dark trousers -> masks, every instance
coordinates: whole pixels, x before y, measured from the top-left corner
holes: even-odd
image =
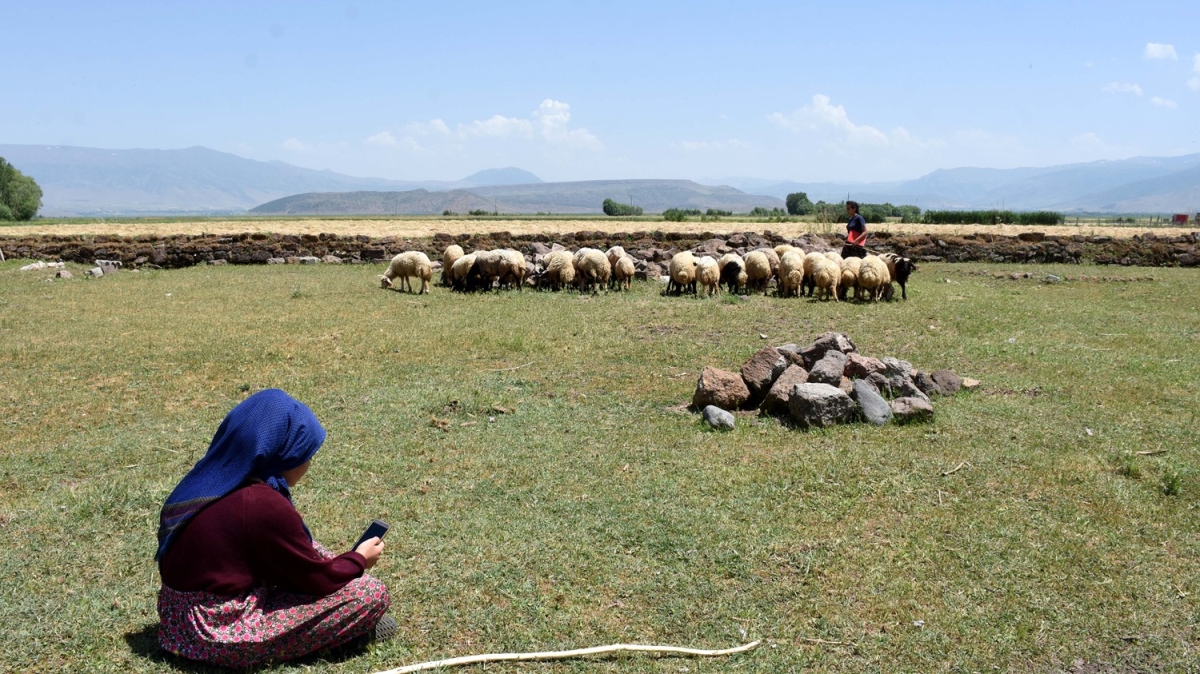
[[[846,243],[843,247],[841,251],[842,258],[864,258],[867,254],[865,247],[857,244]]]

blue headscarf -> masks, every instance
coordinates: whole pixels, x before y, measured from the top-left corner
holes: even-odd
[[[205,455],[178,484],[167,499],[161,511],[156,560],[160,559],[181,529],[206,506],[227,495],[252,478],[260,479],[290,500],[290,488],[281,473],[299,466],[310,460],[323,443],[326,433],[313,412],[306,406],[279,389],[267,389],[254,394],[235,407],[219,426]]]

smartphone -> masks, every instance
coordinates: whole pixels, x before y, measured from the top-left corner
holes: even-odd
[[[382,539],[390,528],[390,524],[378,519],[374,519],[356,543],[352,546],[351,551],[356,550],[363,542],[377,537]]]

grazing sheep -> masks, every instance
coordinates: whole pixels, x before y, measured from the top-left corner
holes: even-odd
[[[761,289],[765,296],[772,273],[769,257],[761,250],[756,250],[747,254],[745,258],[745,272],[747,279],[745,284],[749,291],[757,291]]]
[[[730,294],[737,294],[741,288],[746,286],[748,276],[745,270],[745,263],[739,254],[731,252],[724,255],[718,261],[720,283],[726,285]]]
[[[695,276],[698,287],[707,291],[708,297],[720,293],[719,282],[720,284],[720,272],[717,260],[708,255],[700,257],[697,261]]]
[[[511,265],[501,250],[475,251],[475,262],[470,272],[472,278],[469,284],[475,289],[490,290]]]
[[[848,258],[844,258],[841,264],[841,279],[839,285],[839,290],[842,299],[846,299],[848,291],[852,288],[855,292],[855,299],[859,299],[858,274],[862,260],[857,257],[852,257]]]
[[[442,261],[442,285],[449,287],[452,285],[452,278],[449,273],[455,261],[464,256],[464,251],[462,247],[453,243],[444,250]]]
[[[829,260],[840,266],[843,259],[839,252],[833,251],[827,251],[822,254]]]
[[[838,299],[837,293],[841,275],[840,265],[828,259],[817,261],[813,274],[813,279],[816,286],[819,290],[818,299],[832,297],[836,303]]]
[[[804,275],[804,266],[805,258],[795,251],[786,251],[780,259],[778,274],[779,278],[777,292],[778,297],[786,297],[798,295]]]
[[[523,254],[519,251],[511,249],[503,249],[499,251],[503,259],[499,280],[502,285],[515,286],[519,291],[523,290],[524,281],[527,273],[526,261]]]
[[[767,247],[756,249],[760,251],[767,257],[770,264],[771,276],[776,276],[778,273],[778,268],[780,260],[780,256],[771,248]]]
[[[585,252],[581,257],[578,252],[574,259],[576,275],[576,283],[581,291],[592,290],[593,294],[597,294],[600,287],[607,285],[611,276],[612,268],[606,256],[597,249],[580,249]]]
[[[461,292],[476,289],[471,286],[472,272],[475,266],[476,258],[475,253],[462,256],[453,263],[450,272],[451,285],[454,290]]]
[[[609,261],[611,266],[615,268],[618,261],[627,254],[623,247],[619,246],[612,246],[604,253]]]
[[[906,300],[906,284],[912,272],[917,270],[917,266],[911,259],[892,253],[884,253],[881,257],[888,266],[891,282],[898,283],[902,290],[902,298]],[[890,300],[894,292],[890,282],[885,291],[885,297]]]
[[[816,287],[814,279],[814,275],[817,265],[822,261],[829,261],[821,252],[808,252],[804,257],[803,270],[803,279],[801,285],[801,295],[805,294],[805,288],[808,288],[807,295],[811,297]]]
[[[560,290],[565,286],[574,285],[575,277],[575,269],[573,257],[569,251],[560,250],[549,253],[544,260],[545,269],[538,278],[536,283],[537,287],[549,287],[554,291]]]
[[[432,277],[432,269],[430,260],[424,253],[417,251],[408,251],[394,256],[386,272],[380,277],[381,287],[386,289],[393,287],[393,280],[399,277],[401,281],[399,290],[403,290],[405,286],[412,292],[412,285],[408,278],[415,277],[421,279],[421,288],[418,294],[426,294],[429,290],[429,282]]]
[[[667,293],[676,295],[686,292],[696,295],[696,259],[691,252],[683,251],[673,256],[669,264],[669,274],[670,280],[668,284]]]
[[[636,272],[635,264],[632,258],[628,255],[624,255],[618,259],[616,263],[613,267],[613,278],[616,289],[631,290],[631,282]]]
[[[783,255],[789,252],[799,250],[792,245],[786,244],[781,244],[774,247],[774,251],[780,260],[782,260]],[[801,250],[801,256],[805,255]]]
[[[861,261],[858,277],[858,287],[869,294],[874,301],[878,301],[891,281],[891,277],[886,262],[876,255],[868,255]]]

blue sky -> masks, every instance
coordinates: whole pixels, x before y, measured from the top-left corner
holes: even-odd
[[[312,168],[401,179],[456,179],[483,168],[516,165],[548,179],[753,177],[810,181],[898,180],[956,166],[1008,167],[1200,152],[1200,2],[813,3],[785,2],[343,2],[309,3],[235,2],[109,3],[0,0],[0,17],[10,26],[0,44],[6,93],[0,100],[0,143],[66,144],[116,148],[174,148],[202,145],[256,159],[277,159]]]

